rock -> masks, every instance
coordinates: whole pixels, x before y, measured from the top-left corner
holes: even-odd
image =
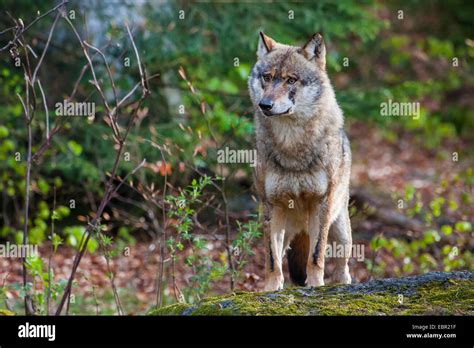
[[[474,315],[474,271],[445,273],[435,272],[418,276],[394,279],[373,280],[364,283],[347,285],[334,285],[314,288],[306,287],[291,287],[275,292],[240,292],[214,297],[207,298],[196,304],[177,304],[149,311],[148,315],[301,315]]]

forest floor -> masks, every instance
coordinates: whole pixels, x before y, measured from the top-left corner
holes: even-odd
[[[365,258],[362,262],[353,258],[349,261],[353,282],[363,282],[375,277],[382,278],[397,276],[394,270],[401,261],[388,253],[373,253],[369,246],[371,239],[381,233],[398,238],[413,238],[419,232],[412,225],[404,226],[404,219],[397,206],[397,197],[403,196],[406,187],[410,184],[421,194],[423,201],[428,202],[439,193],[441,179],[460,173],[472,165],[472,159],[466,160],[461,157],[457,162],[452,160],[452,153],[468,146],[457,139],[445,140],[434,150],[428,149],[420,143],[424,138],[416,135],[416,131],[402,131],[388,134],[376,126],[360,121],[350,121],[347,126],[353,154],[351,192],[357,199],[351,204],[358,208],[352,210],[353,243],[365,248]],[[158,268],[158,262],[155,244],[145,241],[138,241],[131,247],[129,256],[118,257],[113,260],[113,266],[116,276],[115,280],[127,314],[144,314],[156,300],[155,280]],[[105,259],[99,253],[93,254],[87,253],[83,258],[77,277],[77,283],[73,291],[76,296],[75,303],[71,304],[71,313],[82,314],[87,313],[114,314],[115,310]],[[264,249],[261,241],[257,241],[253,247],[254,255],[249,257],[239,276],[236,288],[241,290],[254,291],[262,288],[264,271]],[[75,250],[61,245],[52,260],[56,281],[69,275]],[[0,258],[0,284],[22,283],[20,260]],[[179,287],[187,287],[192,273],[190,267],[184,264],[184,257],[180,257],[175,268],[176,282]],[[218,260],[223,257],[224,243],[224,236],[209,237],[206,250],[213,259]],[[214,285],[212,293],[221,294],[229,292],[229,281],[228,277]],[[382,260],[386,266],[382,273],[372,274],[365,260],[371,260],[376,263]],[[383,210],[387,212],[382,216],[367,211],[367,202],[362,202],[366,197],[376,210]],[[7,287],[6,295],[12,305],[18,297],[19,292]],[[165,304],[176,302],[171,288],[165,291]],[[40,255],[49,255],[49,245],[40,248]],[[327,275],[331,273],[333,266],[330,261],[327,266]]]

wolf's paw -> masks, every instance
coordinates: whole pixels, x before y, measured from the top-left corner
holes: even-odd
[[[337,284],[351,284],[351,277],[349,272],[347,271],[343,271],[345,272],[337,273],[335,274],[333,278],[333,282]]]
[[[324,274],[316,274],[309,276],[309,275],[307,276],[306,283],[307,286],[315,287],[320,286],[324,286]]]
[[[274,277],[266,280],[264,288],[264,291],[275,291],[283,289],[284,279],[283,277]]]

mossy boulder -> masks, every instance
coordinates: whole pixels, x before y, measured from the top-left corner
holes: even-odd
[[[336,285],[313,288],[307,287],[290,287],[280,291],[272,292],[240,292],[214,297],[207,298],[196,304],[178,304],[151,310],[147,315],[305,315],[474,315],[474,271],[445,273],[435,272],[418,276],[395,279],[372,280],[364,283],[348,285]]]

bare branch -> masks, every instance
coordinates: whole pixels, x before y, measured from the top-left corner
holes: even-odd
[[[94,67],[92,61],[88,52],[85,44],[86,42],[82,40],[77,30],[73,24],[68,17],[64,17],[67,22],[70,26],[75,34],[83,50],[85,56],[88,62],[91,72],[93,76],[93,84],[96,88],[101,96],[102,100],[107,111],[107,113],[111,121],[110,125],[113,131],[115,138],[120,140],[122,139],[117,125],[114,121],[111,116],[111,110],[108,104],[107,99],[97,79]]]
[[[83,41],[84,44],[98,53],[102,58],[104,62],[112,88],[114,94],[115,102],[116,108],[118,104],[118,99],[117,92],[115,84],[110,67],[104,54],[101,50],[90,44],[85,41]]]
[[[99,222],[105,208],[113,197],[124,181],[121,182],[117,187],[113,188],[113,181],[116,177],[119,163],[129,132],[143,101],[150,94],[146,85],[146,80],[136,48],[129,30],[128,31],[140,65],[140,69],[141,83],[143,88],[143,92],[141,98],[137,102],[129,117],[129,122],[124,134],[121,136],[117,129],[117,125],[115,121],[111,116],[112,114],[101,88],[96,77],[92,61],[87,51],[86,42],[81,40],[80,36],[71,21],[66,16],[65,19],[69,24],[76,35],[80,43],[89,65],[93,76],[95,85],[102,97],[110,119],[111,127],[115,136],[119,141],[115,159],[110,176],[105,185],[106,189],[98,209],[97,209],[91,222],[87,226],[83,236],[84,243],[80,244],[83,247],[77,252],[73,262],[73,266],[65,289],[55,315],[60,315],[67,301],[69,305],[69,300],[72,289],[72,284],[81,260],[86,251],[87,245],[90,239],[93,230]],[[134,173],[144,165],[146,161],[142,161],[126,178],[133,173]],[[114,111],[118,113],[118,108]]]
[[[23,99],[19,93],[16,94],[20,100],[21,103],[25,114],[25,119],[28,120],[29,118],[29,114],[28,109],[24,101],[23,100]]]
[[[126,182],[129,177],[133,175],[144,166],[146,162],[146,158],[144,159],[143,159],[141,163],[135,167],[132,171],[127,174],[116,187],[113,191],[111,195],[111,197],[118,191],[123,184],[124,183]]]
[[[68,3],[68,0],[63,0],[62,2],[46,12],[42,15],[36,18],[25,27],[20,28],[16,27],[14,28],[17,29],[17,30],[13,39],[8,42],[4,47],[0,48],[0,52],[10,48],[12,46],[14,46],[21,36],[29,29],[38,21],[44,17],[55,11],[59,9],[63,6]]]
[[[138,89],[138,87],[142,86],[142,82],[140,81],[119,101],[118,106],[119,107],[123,106],[124,102],[131,96],[132,96],[134,92]],[[161,75],[159,74],[154,74],[147,78],[147,82]],[[117,111],[114,110],[116,109],[115,107],[112,111],[112,115],[113,114]]]
[[[127,23],[125,23],[126,28],[130,38],[135,54],[137,58],[139,70],[143,91],[143,95],[148,95],[149,91],[147,85],[147,80],[145,76],[144,71],[142,67],[139,54],[133,38],[133,36]]]
[[[38,63],[34,71],[31,83],[32,83],[33,86],[35,83],[36,77],[40,67],[42,63],[46,53],[49,47],[50,42],[58,20],[60,15],[60,13],[58,12],[51,27],[45,47]]]
[[[46,139],[48,139],[50,138],[49,129],[49,115],[48,108],[44,91],[41,84],[41,82],[38,78],[38,84],[42,97],[44,107],[45,111],[46,123]]]

